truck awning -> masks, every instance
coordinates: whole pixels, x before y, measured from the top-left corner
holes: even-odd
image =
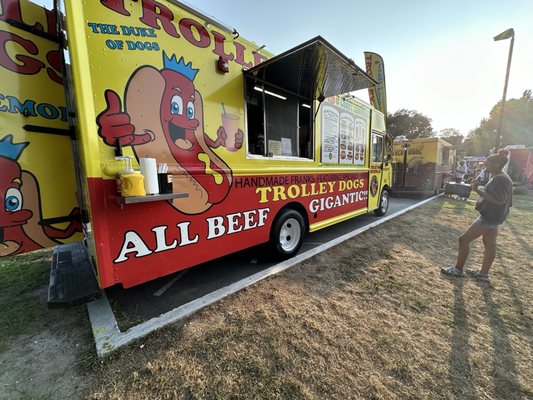
[[[360,68],[352,60],[341,53],[322,37],[318,36],[308,41],[245,71],[246,76],[261,82],[275,86],[306,98],[316,100],[325,98],[375,86],[379,83],[373,79]]]

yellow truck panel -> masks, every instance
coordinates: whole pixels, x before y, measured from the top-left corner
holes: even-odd
[[[27,1],[1,0],[0,5],[0,167],[1,174],[0,193],[0,256],[7,256],[54,245],[81,238],[81,224],[77,204],[75,178],[70,136],[55,18],[55,14]],[[27,28],[36,27],[38,35]]]

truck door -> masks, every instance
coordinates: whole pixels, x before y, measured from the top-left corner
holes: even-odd
[[[381,182],[384,162],[384,135],[375,131],[372,131],[371,136],[370,162],[369,173],[369,184],[368,205],[369,211],[375,209],[379,206]]]
[[[27,0],[21,1],[0,1],[0,35],[2,43],[0,53],[0,204],[0,258],[48,247],[52,247],[62,243],[81,239],[80,211],[77,202],[71,145],[71,131],[67,120],[68,112],[66,108],[62,74],[59,64],[59,40],[57,33],[55,13]]]

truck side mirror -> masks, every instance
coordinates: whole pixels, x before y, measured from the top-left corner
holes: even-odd
[[[392,156],[390,153],[386,155],[385,160],[385,166],[388,166],[389,163],[392,158]]]

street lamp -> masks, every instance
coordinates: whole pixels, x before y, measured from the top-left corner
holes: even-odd
[[[496,145],[495,150],[501,147],[502,142],[501,138],[502,134],[502,129],[504,113],[505,107],[506,95],[508,84],[513,49],[515,33],[513,27],[503,32],[493,38],[495,42],[496,41],[505,40],[511,38],[510,46],[509,50],[507,66],[505,81],[502,100],[501,111],[498,128],[496,140]]]

